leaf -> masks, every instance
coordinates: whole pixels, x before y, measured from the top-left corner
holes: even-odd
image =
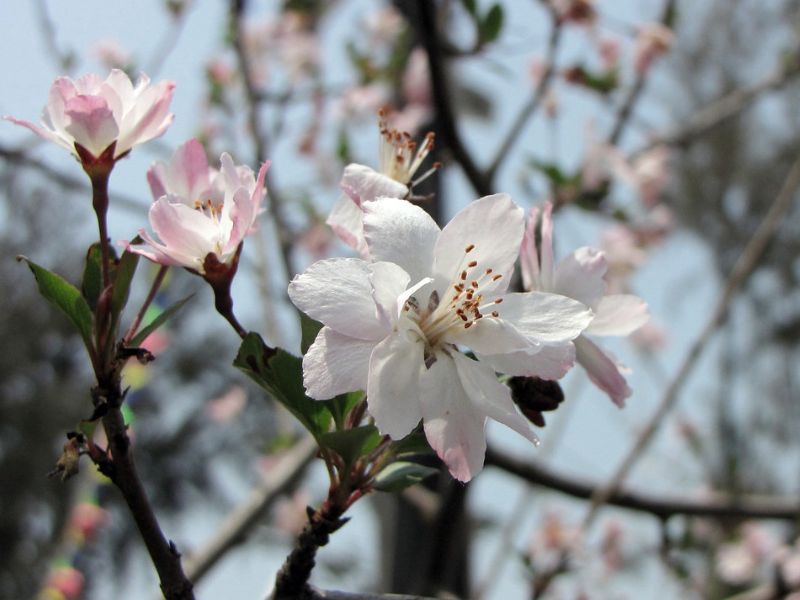
[[[375,478],[373,487],[377,490],[388,492],[398,492],[412,485],[419,483],[426,478],[438,472],[437,469],[414,463],[402,461],[397,461],[384,468]]]
[[[137,347],[152,333],[178,312],[195,294],[192,294],[174,303],[158,315],[155,319],[142,329],[130,340],[129,345],[132,347]]]
[[[392,448],[394,454],[399,457],[403,456],[420,455],[430,455],[434,453],[428,442],[420,426],[404,438],[393,443]]]
[[[127,303],[129,295],[131,281],[136,271],[140,255],[126,250],[119,261],[116,268],[113,279],[112,308],[113,318],[117,318]]]
[[[93,314],[89,305],[78,289],[60,276],[42,267],[23,256],[18,256],[17,260],[24,260],[34,275],[41,295],[64,312],[78,330],[88,348],[92,347]]]
[[[81,291],[82,295],[87,302],[91,310],[94,311],[96,307],[97,301],[102,291],[101,252],[100,243],[94,243],[89,248],[87,252],[81,284]]]
[[[465,9],[470,15],[475,16],[477,12],[476,0],[461,0],[463,5]]]
[[[494,4],[491,8],[481,20],[479,26],[479,38],[482,43],[490,43],[494,41],[498,38],[503,26],[504,16],[503,7],[499,4]]]
[[[347,417],[355,406],[362,400],[364,395],[362,391],[355,391],[340,395],[332,399],[325,402],[333,418],[336,429],[343,429],[345,421]]]
[[[316,439],[320,443],[320,437],[330,429],[332,417],[326,403],[314,400],[305,395],[302,382],[302,359],[279,349],[268,348],[257,333],[251,332],[244,338],[233,364],[244,372],[260,386],[271,394],[274,399],[286,407]]]
[[[311,318],[304,313],[300,311],[301,339],[301,352],[304,356],[312,344],[323,325],[319,322]]]
[[[365,425],[356,428],[325,433],[320,438],[320,444],[334,451],[349,465],[353,464],[356,460],[366,455],[378,446],[382,438],[375,425]]]

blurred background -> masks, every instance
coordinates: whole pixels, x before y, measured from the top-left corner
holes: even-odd
[[[241,322],[274,344],[298,351],[299,326],[286,298],[286,282],[317,258],[348,253],[325,225],[344,165],[352,161],[378,167],[377,109],[393,105],[392,125],[416,135],[435,130],[441,170],[426,182],[424,207],[443,222],[480,194],[506,191],[525,208],[556,202],[556,256],[588,244],[607,252],[610,287],[639,295],[649,303],[653,320],[629,339],[609,342],[612,353],[629,367],[633,394],[622,412],[576,368],[561,382],[567,400],[546,418],[538,450],[500,428],[488,427],[492,450],[557,478],[523,476],[502,465],[490,465],[467,487],[443,483],[414,488],[400,499],[377,495],[354,506],[351,520],[321,552],[313,583],[335,589],[430,594],[449,591],[465,598],[671,598],[786,597],[800,587],[800,548],[795,547],[800,469],[798,336],[800,332],[800,216],[794,200],[763,253],[686,373],[676,406],[662,420],[654,441],[641,452],[624,488],[647,499],[680,499],[698,503],[734,498],[785,509],[775,518],[735,513],[709,519],[681,509],[658,517],[646,508],[604,507],[589,527],[581,527],[589,505],[567,483],[591,488],[608,480],[630,450],[708,322],[737,260],[772,205],[800,151],[800,1],[575,0],[383,2],[360,0],[65,2],[34,0],[6,5],[0,27],[0,113],[36,122],[54,77],[120,69],[176,82],[173,125],[164,137],[135,150],[113,173],[110,230],[113,240],[130,239],[145,223],[150,197],[144,172],[191,136],[204,141],[212,166],[223,151],[253,168],[270,158],[269,210],[246,246],[233,294]],[[96,231],[86,178],[73,158],[7,122],[0,125],[0,275],[4,299],[0,320],[0,598],[157,598],[157,584],[126,507],[88,462],[67,483],[48,477],[69,431],[91,412],[91,375],[79,340],[57,312],[39,298],[29,272],[13,258],[21,253],[75,281]],[[157,361],[125,371],[138,464],[165,530],[187,557],[197,554],[290,449],[299,434],[290,417],[230,366],[239,341],[212,310],[211,295],[197,277],[173,269],[154,311],[195,292],[191,303],[150,342]],[[327,482],[320,464],[293,479],[196,585],[198,598],[264,598],[305,517],[305,506],[324,499]],[[449,103],[431,86],[430,53],[434,52]]]

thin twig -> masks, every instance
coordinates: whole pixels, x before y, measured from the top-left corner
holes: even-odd
[[[644,70],[637,75],[633,85],[618,111],[616,119],[607,140],[607,145],[614,146],[619,142],[628,124],[634,108],[645,86],[649,70]],[[675,10],[676,0],[667,0],[663,8],[660,22],[667,26],[671,17]]]
[[[733,268],[723,291],[710,318],[697,339],[691,347],[674,377],[667,388],[656,410],[614,474],[606,485],[595,489],[592,495],[590,507],[583,521],[583,528],[588,527],[593,521],[601,506],[611,499],[624,481],[630,471],[642,455],[667,414],[674,405],[682,388],[713,335],[724,321],[734,297],[744,283],[756,268],[768,245],[772,241],[783,218],[791,206],[792,201],[800,183],[800,158],[792,166],[779,193],[763,220],[742,252]]]
[[[531,97],[518,114],[496,154],[486,170],[486,175],[489,181],[493,181],[499,167],[523,132],[526,124],[536,112],[549,91],[552,80],[556,70],[555,62],[562,30],[562,21],[558,19],[555,10],[551,5],[547,5],[552,22],[547,51],[545,67],[538,84]]]
[[[233,44],[241,77],[244,84],[248,126],[252,138],[256,163],[265,160],[268,152],[268,147],[260,113],[262,96],[253,79],[250,58],[244,45],[244,17],[246,10],[247,0],[230,0],[230,26]],[[271,184],[271,173],[267,172],[265,180],[269,195],[267,209],[273,222],[278,241],[282,263],[287,279],[294,274],[291,256],[293,244],[287,222],[283,212],[284,203],[275,187]]]
[[[152,79],[161,71],[167,59],[174,50],[179,40],[186,21],[186,15],[191,7],[191,1],[186,1],[181,7],[180,12],[172,14],[170,26],[156,47],[148,64],[148,68],[147,72]]]
[[[10,148],[0,145],[0,158],[10,164],[32,169],[37,171],[64,189],[84,193],[91,191],[91,186],[87,184],[85,177],[76,177],[58,170],[38,159],[29,156],[26,150]],[[110,204],[115,208],[121,208],[139,213],[147,209],[147,204],[132,197],[114,193],[110,193]]]
[[[200,549],[189,556],[186,562],[186,574],[195,583],[202,579],[227,552],[244,541],[258,521],[280,495],[296,484],[303,475],[307,466],[313,458],[317,449],[316,441],[309,437],[299,442],[274,465],[263,482],[253,490],[244,502],[228,515],[213,537]]]
[[[769,519],[795,521],[800,513],[800,503],[797,499],[739,495],[735,497],[724,494],[717,494],[696,500],[679,497],[656,496],[628,490],[617,489],[607,499],[606,504],[653,515],[662,519],[680,515],[712,518],[721,520],[738,519]],[[603,486],[554,472],[549,468],[517,458],[490,448],[487,453],[486,464],[503,470],[536,485],[580,499],[590,499]]]
[[[800,56],[755,84],[737,89],[717,99],[700,109],[683,121],[682,125],[654,136],[648,143],[634,152],[632,158],[660,145],[679,146],[685,145],[707,133],[743,111],[755,102],[763,93],[779,89],[800,74]]]
[[[146,298],[139,310],[134,320],[123,338],[123,343],[127,344],[136,334],[150,305],[154,299],[170,267],[161,265],[156,275]]]

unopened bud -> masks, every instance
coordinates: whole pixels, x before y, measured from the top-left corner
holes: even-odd
[[[542,412],[555,411],[564,400],[564,395],[560,385],[557,381],[547,380],[535,377],[514,376],[507,382],[511,392],[512,398],[526,418],[538,427],[544,427],[546,423]]]

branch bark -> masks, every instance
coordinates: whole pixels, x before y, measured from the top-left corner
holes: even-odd
[[[607,498],[607,504],[652,515],[664,520],[674,516],[687,516],[704,517],[722,520],[767,519],[795,521],[800,514],[800,501],[795,499],[754,496],[732,496],[720,494],[695,500],[681,497],[655,496],[630,490],[618,489]],[[589,499],[601,488],[599,484],[559,474],[544,466],[520,459],[490,448],[486,456],[486,464],[510,473],[534,485],[541,486],[580,499]]]

